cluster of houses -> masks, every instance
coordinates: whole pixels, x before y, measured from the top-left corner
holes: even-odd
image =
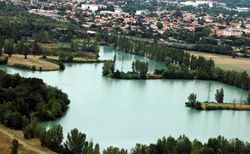
[[[169,30],[177,30],[182,29],[190,31],[194,31],[198,27],[208,27],[212,30],[212,34],[219,36],[235,36],[240,37],[246,34],[250,36],[250,18],[247,18],[240,20],[236,15],[230,18],[238,19],[228,22],[227,23],[224,19],[230,15],[224,14],[220,14],[218,17],[207,13],[202,15],[196,12],[181,11],[181,15],[178,15],[176,10],[168,11],[159,5],[156,11],[142,10],[137,10],[133,13],[129,13],[122,11],[122,5],[116,5],[113,1],[109,0],[105,1],[105,3],[99,3],[95,0],[75,0],[53,1],[39,1],[31,0],[30,5],[38,7],[40,9],[30,9],[29,11],[32,13],[48,15],[59,15],[62,7],[66,8],[63,13],[62,17],[66,20],[69,18],[82,23],[82,26],[88,28],[92,26],[101,28],[102,29],[110,31],[122,31],[126,33],[131,30],[143,33],[144,31],[149,29],[156,34],[162,34]],[[183,1],[181,2],[169,0],[159,0],[157,1],[171,5],[177,6],[180,8],[184,6],[190,6],[197,7],[201,5],[206,5],[210,7],[221,6],[219,7],[227,8],[226,4],[213,1]],[[239,8],[233,8],[239,12],[249,12],[250,14],[249,8]],[[15,3],[21,3],[22,0],[11,0]],[[113,7],[112,11],[106,8],[111,5]],[[152,0],[148,0],[144,2],[149,4]],[[79,11],[82,15],[82,18],[79,18]]]
[[[241,20],[237,20],[229,22],[222,21],[230,15],[222,14],[218,16],[214,16],[208,13],[204,15],[200,16],[196,13],[186,11],[182,11],[180,16],[175,16],[176,10],[168,11],[164,10],[160,8],[157,11],[151,12],[147,10],[137,10],[134,14],[124,12],[116,5],[114,11],[101,11],[97,13],[98,8],[105,8],[106,6],[102,4],[82,4],[81,9],[85,11],[90,11],[95,13],[95,18],[87,18],[86,22],[83,24],[85,27],[89,27],[92,25],[99,26],[103,29],[111,31],[119,29],[125,32],[128,32],[128,30],[134,30],[140,32],[146,28],[150,28],[153,29],[153,32],[162,34],[168,30],[185,29],[189,31],[194,31],[196,27],[208,27],[212,30],[212,34],[219,36],[235,36],[240,37],[245,34],[250,34],[250,18],[246,18]],[[179,4],[180,6],[185,5],[191,5],[196,7],[201,4],[207,4],[212,7],[215,5],[215,3],[210,1],[197,1],[197,4],[193,1],[186,1]],[[161,27],[157,27],[158,23],[160,23],[164,26]],[[202,25],[199,21],[203,21]],[[224,6],[224,3],[219,5]],[[237,16],[232,17],[237,19]],[[173,2],[170,3],[173,4]]]

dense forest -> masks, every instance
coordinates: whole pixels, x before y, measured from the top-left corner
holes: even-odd
[[[37,120],[39,121],[52,120],[62,116],[65,112],[70,102],[67,95],[57,88],[51,87],[45,84],[41,79],[31,78],[24,78],[17,74],[11,75],[5,73],[1,71],[0,76],[0,101],[1,99],[0,106],[0,122],[6,126],[15,129],[21,129],[32,121]]]
[[[72,38],[76,36],[80,36],[84,35],[85,31],[80,31],[78,26],[73,24],[54,20],[48,17],[33,14],[29,13],[26,9],[20,6],[14,6],[11,4],[3,2],[0,2],[0,44],[1,45],[3,44],[5,39],[10,39],[15,42],[20,41],[24,39],[31,38],[40,42],[48,42],[55,41],[70,42]]]
[[[128,53],[147,57],[154,60],[164,63],[169,68],[166,70],[156,70],[155,73],[163,75],[164,78],[169,79],[193,79],[214,80],[219,81],[235,86],[248,90],[250,89],[250,78],[246,71],[242,72],[232,71],[225,71],[215,66],[214,61],[211,59],[208,60],[201,56],[197,57],[189,54],[189,53],[179,49],[171,48],[167,45],[153,42],[153,43],[135,40],[130,39],[126,37],[111,37],[108,41],[119,49]]]

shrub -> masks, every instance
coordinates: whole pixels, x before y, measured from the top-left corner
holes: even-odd
[[[34,71],[36,70],[36,67],[33,65],[31,69]]]
[[[65,70],[65,65],[61,62],[59,62],[58,64],[59,66],[60,71],[61,70]]]
[[[0,57],[0,64],[7,64],[8,62],[8,57]]]

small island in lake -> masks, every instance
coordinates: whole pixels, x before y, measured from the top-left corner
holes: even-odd
[[[196,94],[193,93],[189,95],[188,100],[189,101],[184,104],[188,107],[190,107],[199,110],[250,110],[250,92],[246,101],[246,103],[225,103],[223,102],[224,98],[224,91],[221,87],[221,89],[218,89],[215,95],[215,98],[217,102],[210,102],[206,101],[204,102],[200,102],[195,99],[197,98]]]

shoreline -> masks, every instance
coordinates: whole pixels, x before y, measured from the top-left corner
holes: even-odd
[[[45,72],[54,71],[61,71],[59,63],[102,63],[110,61],[113,61],[111,60],[101,60],[92,58],[88,58],[74,57],[72,61],[69,62],[58,60],[58,57],[50,56],[47,57],[49,58],[43,58],[42,55],[27,55],[27,59],[24,58],[24,55],[18,54],[14,54],[10,57],[9,57],[6,55],[1,56],[0,59],[2,56],[2,59],[7,59],[7,63],[3,63],[0,65],[5,65],[10,67],[28,70],[33,71],[47,71]]]
[[[194,104],[192,104],[187,102],[185,103],[186,107],[188,107],[198,110],[231,110],[244,111],[248,111],[250,110],[250,106],[249,104],[235,103],[223,103],[207,102],[198,102]]]
[[[40,59],[41,55],[27,55],[27,57],[25,60],[24,55],[16,54],[14,54],[10,57],[3,55],[8,58],[7,63],[1,65],[4,65],[16,68],[24,69],[34,71],[55,71],[60,70],[60,68],[58,64],[46,61]]]
[[[65,61],[59,60],[57,56],[47,56],[47,58],[41,58],[43,57],[39,58],[45,61],[52,62],[58,63],[56,62],[71,63],[103,63],[108,62],[113,60],[103,60],[92,58],[86,58],[78,57],[74,57],[72,61]]]

